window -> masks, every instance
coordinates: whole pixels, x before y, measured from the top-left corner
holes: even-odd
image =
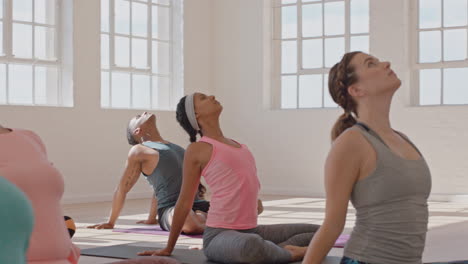
[[[328,92],[328,71],[346,52],[358,50],[369,53],[369,0],[274,0],[274,57],[275,97],[274,101],[277,108],[286,109],[336,107]]]
[[[101,107],[108,108],[150,109],[167,110],[175,110],[175,103],[182,95],[182,14],[181,0],[101,0]]]
[[[424,105],[445,105],[468,104],[468,89],[465,87],[468,82],[467,38],[468,30],[468,5],[467,0],[418,0],[416,9],[417,13],[417,34],[418,38],[415,64],[415,71],[418,90],[418,102],[415,104]]]
[[[61,72],[60,40],[57,25],[60,25],[60,1],[50,0],[0,0],[0,100],[0,104],[17,105],[48,105],[52,106],[69,105],[61,90],[60,78]]]

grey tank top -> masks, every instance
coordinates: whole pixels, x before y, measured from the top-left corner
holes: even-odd
[[[153,187],[158,203],[158,209],[170,207],[175,205],[179,195],[182,183],[182,169],[185,149],[175,144],[171,143],[166,144],[164,143],[147,141],[142,143],[143,145],[156,150],[159,152],[159,161],[157,167],[150,175],[146,175],[143,173],[149,183]]]
[[[344,256],[359,261],[375,264],[421,264],[428,224],[428,206],[427,202],[431,189],[431,175],[427,164],[421,154],[421,160],[407,160],[395,154],[376,133],[363,124],[359,124],[349,129],[359,129],[377,153],[376,169],[364,179],[360,180],[354,185],[351,196],[351,201],[356,210],[356,222],[349,241],[345,247]],[[415,148],[419,152],[415,146],[406,136],[397,132]]]

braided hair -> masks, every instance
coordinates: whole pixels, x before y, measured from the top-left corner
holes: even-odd
[[[195,142],[197,141],[196,137],[198,133],[201,136],[203,136],[201,130],[197,132],[192,126],[187,116],[185,106],[186,96],[185,96],[180,99],[180,100],[177,106],[176,113],[176,118],[178,122],[187,133],[189,134],[190,138],[190,142]]]
[[[201,130],[197,132],[191,125],[186,113],[185,104],[186,96],[185,96],[180,99],[180,100],[177,106],[176,111],[176,118],[178,122],[187,133],[189,134],[190,138],[190,142],[197,142],[197,137],[196,139],[197,134],[200,134],[200,136],[203,136]],[[206,191],[206,187],[204,186],[200,183],[198,187],[198,194],[199,198],[204,199]]]
[[[341,60],[330,69],[328,85],[329,87],[329,92],[332,98],[337,104],[343,108],[344,112],[338,119],[332,129],[331,136],[332,142],[343,132],[357,123],[357,122],[353,114],[358,118],[357,107],[357,103],[348,92],[348,87],[357,81],[357,76],[355,75],[354,68],[350,63],[354,56],[363,52],[350,52],[345,54]]]

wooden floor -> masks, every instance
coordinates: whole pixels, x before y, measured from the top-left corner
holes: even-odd
[[[468,259],[468,203],[429,202],[430,214],[429,229],[423,261],[439,261]],[[111,230],[100,230],[86,229],[85,227],[92,224],[106,222],[111,206],[111,202],[96,203],[64,205],[65,214],[75,219],[77,230],[73,240],[76,245],[82,249],[96,247],[139,242],[166,242],[168,237],[163,235],[153,235],[118,233]],[[306,223],[321,224],[324,218],[324,210],[325,204],[324,199],[277,196],[263,196],[265,210],[259,218],[259,224],[296,223]],[[143,227],[135,221],[146,219],[150,204],[150,199],[140,199],[136,200],[128,200],[115,227],[120,228]],[[79,264],[90,264],[111,263],[117,261],[113,259],[81,256]],[[354,209],[350,205],[344,233],[350,233],[354,224]],[[177,245],[202,245],[201,239],[180,237]],[[333,249],[329,255],[342,256],[342,249]]]

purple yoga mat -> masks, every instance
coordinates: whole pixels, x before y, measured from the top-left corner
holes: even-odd
[[[113,229],[113,232],[130,233],[146,234],[155,235],[164,235],[168,236],[169,232],[163,230],[158,226],[154,226],[156,227],[135,228],[117,229]],[[335,243],[334,247],[339,248],[343,248],[346,244],[349,239],[350,235],[344,234],[339,236],[339,237]],[[204,236],[202,235],[181,235],[184,236],[194,238],[201,238]]]

